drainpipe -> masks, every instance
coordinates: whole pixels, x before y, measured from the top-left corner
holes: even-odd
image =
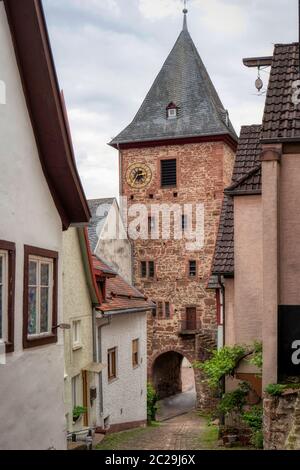
[[[99,325],[98,326],[98,345],[97,352],[95,351],[98,357],[98,362],[102,363],[102,328],[103,328],[111,324],[111,316],[109,316],[106,320],[108,321]],[[99,380],[100,400],[100,416],[102,417],[104,409],[103,402],[103,388],[102,371],[99,375]]]
[[[221,296],[222,302],[221,300],[222,310],[222,317],[223,337],[223,347],[225,346],[226,342],[225,325],[226,327],[225,302],[225,292],[224,277],[222,276],[218,276],[218,281],[221,287]],[[222,394],[225,394],[226,390],[226,381],[225,377],[223,377],[221,387]],[[221,419],[221,424],[225,426],[225,416],[222,412]]]

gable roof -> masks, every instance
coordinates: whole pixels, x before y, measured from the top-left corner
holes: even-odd
[[[257,194],[261,192],[261,174],[260,165],[261,143],[260,144],[261,129],[261,125],[242,126],[235,162],[232,180],[232,185],[225,192],[214,256],[212,271],[212,275],[233,275],[234,271],[234,203],[232,195],[245,194]]]
[[[79,176],[77,171],[64,103],[60,92],[41,0],[4,0],[6,12],[27,105],[36,141],[42,168],[54,201],[62,221],[63,228],[67,229],[70,224],[88,224],[90,214]]]
[[[92,252],[94,252],[96,248],[100,235],[110,209],[113,204],[116,200],[115,198],[105,198],[99,199],[88,200],[88,204],[91,214],[91,219],[88,228],[88,234]]]
[[[261,137],[263,142],[282,142],[285,140],[294,140],[299,141],[300,137],[300,104],[294,104],[293,99],[293,92],[298,89],[292,86],[299,78],[299,43],[293,43],[291,44],[276,44],[275,46],[266,100],[263,121],[262,133]]]
[[[102,303],[98,310],[104,313],[110,314],[121,313],[131,313],[147,311],[155,308],[155,304],[151,301],[134,287],[125,281],[124,278],[115,272],[102,260],[94,255],[93,260],[94,271],[96,276],[101,276],[101,271],[106,278],[106,302]]]
[[[127,127],[116,137],[109,144],[115,147],[121,144],[140,142],[147,142],[174,139],[197,137],[217,136],[226,135],[235,141],[237,137],[230,120],[226,126],[228,116],[188,31],[185,23],[183,28],[173,48],[131,124]],[[170,103],[174,103],[178,108],[178,119],[167,119],[166,109]]]

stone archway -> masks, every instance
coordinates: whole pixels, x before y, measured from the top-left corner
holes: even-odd
[[[191,388],[195,387],[195,378],[193,370],[187,371],[188,364],[191,365],[188,359],[181,353],[177,351],[167,351],[160,354],[153,360],[152,367],[152,382],[157,392],[160,400],[162,399],[188,391],[189,385],[186,381],[191,382]]]

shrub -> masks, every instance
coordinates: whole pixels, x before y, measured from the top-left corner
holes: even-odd
[[[285,385],[279,384],[271,384],[267,386],[265,390],[269,395],[274,396],[281,396],[284,391],[286,387]]]
[[[219,385],[221,379],[227,375],[234,375],[235,368],[241,359],[247,354],[247,350],[244,346],[236,345],[237,346],[230,347],[226,346],[217,351],[218,350],[212,351],[212,357],[208,360],[203,363],[198,362],[194,363],[194,367],[202,370],[206,374],[208,383],[211,388],[217,388]]]
[[[240,387],[231,392],[225,393],[222,398],[220,403],[218,406],[218,410],[226,415],[233,411],[242,412],[243,407],[246,403],[246,399],[250,389],[249,385],[246,383],[240,383]]]
[[[82,406],[78,406],[73,409],[73,419],[74,421],[78,420],[81,416],[87,412],[87,408]]]
[[[263,410],[261,406],[253,406],[247,411],[242,414],[242,419],[247,423],[250,428],[252,432],[251,442],[256,448],[261,449],[263,448],[263,434],[262,430],[263,424]]]
[[[155,421],[156,419],[156,413],[158,408],[157,404],[158,398],[157,394],[152,384],[148,383],[147,386],[147,416],[148,422]]]

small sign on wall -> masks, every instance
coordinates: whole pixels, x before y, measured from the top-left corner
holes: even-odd
[[[278,315],[278,369],[279,381],[287,377],[287,376],[292,377],[300,376],[300,306],[279,306]]]

